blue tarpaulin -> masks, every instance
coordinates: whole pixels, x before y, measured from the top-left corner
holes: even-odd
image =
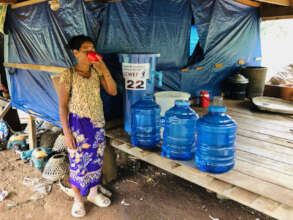
[[[256,58],[261,57],[259,26],[260,22],[258,9],[229,0],[159,0],[130,0],[112,3],[85,2],[81,0],[59,0],[61,7],[58,11],[52,11],[46,2],[20,8],[8,10],[6,27],[9,31],[8,44],[8,58],[5,62],[61,66],[68,67],[75,62],[71,52],[66,47],[68,40],[73,36],[80,34],[89,35],[95,41],[97,51],[102,54],[106,63],[115,79],[118,83],[119,93],[118,97],[110,97],[102,91],[106,118],[114,117],[122,112],[122,106],[123,80],[121,76],[121,65],[118,60],[118,53],[160,53],[156,70],[163,71],[163,87],[159,90],[177,90],[186,91],[196,96],[202,88],[210,91],[212,95],[220,92],[220,82],[238,67],[238,60],[242,59],[246,61],[245,65],[260,65]],[[11,105],[26,111],[31,110],[41,115],[40,117],[55,123],[59,122],[58,109],[58,99],[50,78],[51,73],[45,72],[18,69],[10,78],[11,91]],[[190,42],[194,42],[199,38],[195,52],[190,57]],[[199,35],[191,34],[192,20]],[[215,64],[221,64],[219,68],[215,68]],[[180,70],[187,67],[187,71]]]
[[[199,37],[199,42],[204,54],[204,59],[200,62],[189,66],[190,71],[183,72],[181,75],[181,87],[183,91],[191,92],[193,96],[198,95],[201,89],[209,91],[212,95],[216,95],[220,93],[220,84],[224,78],[231,74],[239,66],[238,61],[245,60],[245,65],[259,66],[261,54],[260,35],[260,20],[258,8],[247,6],[234,1],[226,0],[216,0],[204,1],[192,0],[192,8],[195,24]],[[216,69],[215,64],[220,64],[223,66]],[[196,70],[196,67],[203,67],[200,70]]]

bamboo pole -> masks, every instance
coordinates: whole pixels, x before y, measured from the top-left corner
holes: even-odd
[[[12,3],[11,5],[11,8],[14,9],[18,8],[32,5],[44,2],[46,2],[49,0],[29,0],[17,3],[14,3],[12,2],[15,2],[15,0],[12,0],[8,1],[8,3]],[[100,2],[116,2],[121,0],[83,0],[86,2],[91,2],[95,1]]]
[[[83,0],[86,2],[95,2],[93,1],[98,2],[107,3],[114,2],[118,2],[122,0]]]
[[[3,119],[8,112],[11,108],[10,102],[9,104],[8,102],[4,108],[3,108],[1,113],[0,114],[0,120],[4,120]]]
[[[50,72],[55,73],[59,73],[64,71],[68,68],[63,67],[51,66],[42,65],[30,64],[14,63],[10,63],[6,62],[4,64],[5,67],[9,67],[21,69],[25,69],[34,70]]]
[[[27,0],[29,1],[25,1],[18,3],[12,4],[11,7],[13,9],[27,6],[36,4],[44,2],[46,2],[49,0]]]
[[[246,5],[254,7],[260,7],[261,5],[261,3],[250,0],[233,0],[240,3]]]
[[[29,149],[31,150],[37,147],[36,132],[36,130],[34,120],[35,118],[31,115],[29,115],[28,125],[29,127]]]

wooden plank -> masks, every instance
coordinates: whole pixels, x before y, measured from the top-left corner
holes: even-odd
[[[202,186],[208,189],[226,197],[259,211],[276,218],[280,219],[284,216],[293,216],[293,208],[291,207],[288,209],[281,209],[281,203],[275,201],[264,197],[260,195],[250,192],[247,190],[233,185],[217,179],[215,179],[205,185],[201,185]],[[173,173],[174,174],[196,184],[200,185],[198,182],[191,177],[194,175],[194,169],[189,168],[185,166],[182,166],[175,169]],[[182,170],[184,176],[180,176],[180,173],[177,172],[177,170]],[[219,190],[219,185],[221,186]]]
[[[275,5],[288,6],[292,5],[292,2],[289,0],[258,0],[258,2],[273,4]]]
[[[279,19],[283,19],[292,18],[293,16],[293,7],[285,7],[273,5],[263,5],[260,9],[260,14],[262,21]]]
[[[292,208],[292,207],[282,204],[282,205],[277,208],[274,212],[278,217],[276,218],[282,220],[286,220],[293,219]]]
[[[234,120],[238,123],[238,127],[243,129],[252,131],[258,133],[265,134],[273,137],[282,138],[285,140],[286,140],[291,143],[293,143],[293,136],[291,130],[288,128],[283,128],[279,130],[276,130],[279,128],[272,126],[268,126],[270,125],[265,126],[261,124],[255,123],[254,124],[247,120],[240,120],[240,119],[235,117]]]
[[[258,140],[270,143],[277,144],[282,146],[286,146],[287,147],[292,148],[292,141],[287,140],[277,137],[270,136],[265,134],[259,133],[252,131],[251,131],[244,129],[238,128],[237,131],[237,137],[240,136],[246,137],[252,139]]]
[[[239,150],[247,153],[245,154],[255,155],[255,161],[261,158],[261,160],[267,160],[267,164],[266,167],[268,167],[270,161],[272,166],[276,165],[275,169],[279,169],[287,167],[287,171],[287,172],[291,172],[291,169],[288,169],[291,165],[293,160],[292,159],[292,155],[293,151],[288,147],[292,147],[292,144],[288,143],[284,141],[282,144],[285,146],[287,144],[287,148],[279,145],[280,140],[276,139],[268,138],[271,143],[263,141],[263,137],[268,137],[265,135],[260,136],[259,139],[251,139],[250,137],[256,134],[249,132],[246,134],[249,138],[242,136],[243,131],[240,133],[242,134],[237,136],[236,141],[236,145],[237,153]],[[122,128],[107,131],[107,136],[113,138],[118,138],[124,143],[130,143],[129,136],[124,132]],[[277,143],[272,144],[274,140]]]
[[[292,173],[291,176],[275,171],[274,170],[265,168],[261,166],[258,166],[258,164],[254,164],[251,162],[243,161],[238,159],[235,164],[235,167],[232,169],[235,171],[240,171],[238,172],[257,178],[255,179],[260,179],[267,182],[289,189],[293,192],[293,177]]]
[[[232,169],[232,170],[226,173],[219,175],[210,175],[212,176],[223,181],[234,185],[247,190],[254,193],[258,194],[286,205],[293,207],[293,191],[289,189],[274,184],[248,175],[237,171]]]
[[[280,146],[276,145],[271,146],[271,144],[266,142],[260,142],[262,141],[255,142],[250,139],[243,138],[239,136],[238,136],[236,140],[235,144],[237,151],[238,149],[240,150],[258,155],[260,155],[264,157],[269,158],[286,163],[292,165],[293,165],[293,157],[292,153],[293,153],[291,149],[283,147],[278,147]],[[254,144],[259,142],[259,145]],[[276,146],[275,148],[273,147]]]
[[[34,116],[38,116],[36,117],[41,116],[41,114],[33,111],[31,110],[27,110],[28,113]]]
[[[49,1],[47,0],[27,0],[29,1],[25,1],[18,3],[12,4],[11,7],[13,9],[27,6],[40,3]]]
[[[279,153],[277,152],[271,151],[272,147],[275,151],[280,151],[279,148],[281,147],[277,146],[272,146],[271,147],[269,143],[263,143],[260,141],[255,142],[253,139],[251,144],[250,142],[245,142],[250,139],[246,138],[243,138],[244,142],[241,146],[241,139],[240,137],[240,142],[235,142],[238,143],[237,147],[239,150],[239,146],[242,151],[247,151],[247,149],[251,150],[252,152],[250,153],[258,154],[263,156],[267,156],[269,158],[275,158],[273,157],[281,158],[280,160],[284,161],[289,164],[292,163],[292,154],[290,150],[285,148],[284,152]],[[119,132],[118,130],[118,136],[115,135],[117,135],[115,131],[112,131],[112,137],[116,137],[115,136],[119,138],[119,141],[122,137],[123,142],[128,143],[130,142],[127,138],[123,138],[123,136],[126,136],[122,129],[121,128]],[[265,189],[265,193],[270,193],[266,196],[272,199],[274,199],[273,195],[271,194],[274,190],[271,191],[269,188],[275,186],[274,184],[261,180],[257,180],[260,181],[263,185],[269,184],[269,187],[267,187],[267,188],[269,192],[267,192]],[[246,178],[251,178],[251,181],[256,178],[246,175]],[[257,145],[260,144],[260,146],[256,151],[254,145]],[[267,172],[265,178],[269,178]],[[253,185],[247,185],[251,188],[253,188]],[[253,145],[251,146],[253,147],[248,147],[253,143],[255,144]],[[236,170],[232,171],[235,172],[239,172]],[[259,173],[260,175],[259,179],[260,177],[261,179],[261,173]],[[238,185],[234,183],[233,183],[231,184]],[[217,178],[221,176],[220,174]],[[245,177],[243,181],[245,182]],[[111,137],[111,133],[110,131],[110,135]],[[113,129],[116,130],[117,132],[117,129]],[[260,192],[263,193],[263,191]]]
[[[7,105],[6,103],[6,105],[0,114],[0,120],[4,120],[3,119],[8,112],[11,108],[11,106],[9,102]]]
[[[118,137],[120,142],[127,144],[130,144],[131,143],[129,135],[126,133],[122,127],[118,128],[109,130],[106,130],[106,135],[107,137],[115,139],[117,142],[117,137]]]
[[[136,147],[131,147],[130,148],[128,144],[124,144],[120,141],[116,141],[112,138],[110,144],[114,147],[120,150],[130,154],[138,158],[156,166],[178,176],[196,184],[200,185],[206,188],[219,194],[227,197],[273,217],[278,218],[285,216],[293,216],[293,207],[284,206],[278,202],[255,194],[244,189],[237,187],[233,185],[217,179],[218,175],[214,178],[211,176],[198,170],[184,165],[178,166],[173,167],[169,162],[175,162],[167,158],[162,157],[154,153],[150,153],[145,158],[140,155],[141,150]],[[272,195],[277,195],[279,188],[272,190]],[[245,175],[240,174],[236,177],[242,177],[239,179],[245,182],[243,178]],[[251,187],[254,187],[254,184],[251,184]],[[259,183],[256,183],[257,188]],[[281,190],[281,194],[283,193]]]
[[[122,0],[83,0],[86,2],[94,2],[92,1],[99,2],[108,3],[115,2],[119,2]]]
[[[59,73],[64,71],[68,68],[63,67],[51,66],[41,65],[31,64],[13,63],[9,63],[5,62],[3,65],[6,67],[10,67],[14,68],[25,69],[35,70],[48,72],[55,73]]]
[[[254,120],[252,119],[242,118],[236,115],[235,114],[232,118],[237,122],[238,126],[238,128],[240,128],[251,131],[268,135],[275,137],[282,138],[286,140],[288,140],[293,143],[293,137],[292,132],[289,127],[282,126],[278,126],[274,124],[262,122],[263,121]]]
[[[227,107],[227,109],[226,113],[234,119],[234,118],[238,118],[239,120],[243,120],[248,121],[253,124],[260,124],[264,126],[279,126],[277,127],[281,129],[292,128],[293,126],[293,119],[289,117],[287,116],[289,115],[272,114],[268,113],[267,114],[255,113],[248,110],[249,111],[243,111],[235,108],[229,107]],[[195,111],[201,116],[208,113],[207,109],[199,108],[194,108]]]
[[[233,118],[235,116],[240,118],[249,120],[255,122],[253,123],[269,124],[273,126],[277,126],[281,128],[292,128],[293,126],[293,120],[291,119],[286,119],[286,121],[277,119],[273,116],[265,118],[258,117],[256,114],[256,116],[243,113],[240,113],[233,110],[235,109],[229,109],[231,108],[227,109],[227,114]]]
[[[265,121],[259,120],[251,118],[251,119],[243,117],[241,115],[236,114],[231,117],[238,123],[238,128],[237,133],[240,134],[244,130],[245,130],[243,133],[251,132],[256,137],[260,135],[261,136],[266,135],[268,140],[268,137],[272,137],[269,139],[274,139],[274,138],[278,139],[282,142],[286,142],[290,143],[291,144],[288,144],[293,146],[293,137],[292,133],[291,128],[293,125],[293,121],[290,125],[291,122],[287,120],[288,124],[288,126],[283,126],[275,124],[269,123],[265,123]],[[207,113],[207,110],[200,109],[196,109],[196,112],[201,116]]]
[[[5,4],[13,4],[17,2],[19,0],[0,0],[1,5],[2,3]]]
[[[34,121],[34,117],[31,115],[29,115],[28,125],[29,127],[29,149],[31,150],[37,147],[36,132],[35,124]]]
[[[276,16],[268,17],[264,17],[260,20],[264,21],[275,20],[288,19],[292,19],[293,17],[293,15],[283,15],[281,16]]]
[[[252,152],[256,154],[262,155],[262,150],[265,150],[274,154],[274,153],[278,153],[281,155],[288,155],[288,157],[290,160],[293,154],[293,151],[291,147],[288,147],[277,144],[272,143],[260,140],[257,140],[250,138],[245,137],[241,135],[237,135],[235,143],[236,147],[237,148],[242,149],[242,148],[246,149],[247,152],[251,152],[250,148],[251,150],[255,149],[256,151]],[[260,154],[256,152],[260,151]]]
[[[264,196],[273,200],[289,205],[293,207],[293,191],[280,186],[274,184],[248,175],[240,172],[236,170],[232,170],[227,173],[222,174],[218,175],[204,174],[209,175],[226,182]],[[168,164],[164,162],[167,158],[161,156],[154,153],[149,155],[145,157],[139,156],[141,149],[134,147],[130,148],[128,147],[125,152],[129,153],[141,159],[161,168],[164,169],[170,168]],[[201,172],[196,169],[192,168],[194,172]],[[183,164],[181,161],[175,161],[178,163]],[[123,149],[126,150],[125,146]],[[130,145],[128,144],[124,144],[125,145]],[[280,191],[280,194],[277,193]]]
[[[287,123],[284,123],[282,120],[281,123],[274,119],[274,120],[265,119],[259,118],[256,116],[250,116],[237,113],[228,110],[227,113],[230,116],[234,119],[236,120],[243,121],[247,123],[253,124],[264,127],[269,127],[276,130],[284,131],[288,131],[288,128],[293,128],[293,120],[287,120]]]
[[[260,7],[262,5],[258,2],[257,2],[249,0],[233,0],[235,1],[248,6],[256,7]]]
[[[290,164],[289,164],[276,160],[251,153],[237,149],[235,157],[236,163],[239,159],[240,160],[255,164],[255,166],[260,166],[277,172],[291,176],[293,176],[293,166]]]
[[[226,113],[232,117],[232,119],[235,115],[243,118],[252,120],[254,124],[255,120],[265,122],[271,124],[288,127],[292,127],[293,123],[293,118],[292,118],[288,115],[286,115],[267,113],[253,112],[248,109],[246,110],[239,109],[231,107],[227,107],[227,109]],[[200,116],[202,116],[208,112],[207,109],[199,108],[193,108]]]

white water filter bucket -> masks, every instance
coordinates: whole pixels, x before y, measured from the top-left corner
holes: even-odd
[[[175,100],[189,100],[190,96],[191,96],[190,94],[186,92],[174,91],[164,91],[162,92],[157,92],[154,94],[156,102],[156,103],[160,105],[161,109],[161,117],[164,117],[166,111],[173,107],[175,102]]]
[[[189,100],[190,96],[190,94],[186,92],[172,91],[165,91],[161,92],[157,92],[154,94],[156,103],[161,106],[161,118],[162,118],[161,122],[162,126],[160,130],[161,135],[161,139],[163,139],[163,132],[165,124],[164,115],[165,117],[165,112],[171,108],[175,105],[175,100]]]

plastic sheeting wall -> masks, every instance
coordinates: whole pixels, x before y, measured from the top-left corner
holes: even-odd
[[[192,95],[198,95],[201,89],[206,89],[213,95],[219,94],[221,90],[220,85],[221,81],[233,72],[238,66],[238,60],[245,60],[245,65],[258,66],[261,64],[259,58],[261,57],[260,34],[260,20],[258,8],[248,6],[229,0],[204,1],[192,0],[192,10],[196,27],[199,35],[199,41],[204,53],[204,60],[188,67],[193,70],[184,72],[182,74],[181,88],[185,91],[192,91]],[[223,64],[222,68],[215,68],[215,64]],[[198,66],[203,68],[198,71],[195,70]],[[197,86],[199,81],[201,86]]]
[[[219,93],[220,82],[236,68],[238,59],[246,59],[246,65],[259,65],[255,58],[260,56],[259,18],[257,9],[237,3],[231,0],[159,0],[130,0],[107,4],[99,3],[85,3],[81,0],[72,1],[68,0],[60,0],[61,8],[55,12],[51,11],[47,2],[8,11],[7,26],[10,31],[8,45],[9,49],[8,62],[25,63],[61,66],[68,67],[74,63],[74,59],[71,53],[65,46],[70,37],[79,34],[89,35],[96,41],[96,50],[104,55],[104,59],[109,68],[119,85],[119,94],[123,93],[123,81],[121,77],[121,67],[118,62],[117,53],[145,52],[160,53],[157,69],[163,72],[163,90],[180,90],[190,92],[193,96],[198,94],[201,89],[207,89],[213,94]],[[34,71],[20,70],[10,76],[12,105],[25,110],[31,110],[40,114],[42,118],[55,122],[59,121],[57,96],[50,79],[50,73]],[[112,98],[102,93],[106,117],[114,116],[120,113],[122,108],[121,96]],[[189,58],[190,29],[193,18],[199,37],[201,53],[199,57],[199,49]],[[217,63],[222,63],[223,67],[217,69],[213,66]],[[189,71],[181,72],[182,67],[188,67]],[[203,67],[199,72],[194,69],[199,66]]]

